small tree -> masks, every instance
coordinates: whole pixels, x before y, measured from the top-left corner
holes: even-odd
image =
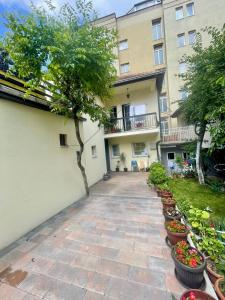
[[[89,115],[92,121],[104,122],[107,116],[106,111],[101,105],[96,103],[96,96],[102,100],[107,99],[110,95],[110,89],[115,78],[116,71],[113,65],[115,58],[113,50],[116,45],[116,33],[104,27],[94,26],[95,14],[93,10],[92,1],[80,0],[76,1],[75,7],[68,4],[63,5],[58,13],[50,0],[45,0],[49,7],[50,13],[43,8],[39,8],[32,6],[32,13],[26,16],[20,18],[13,14],[7,15],[7,26],[9,30],[3,44],[4,47],[8,52],[14,63],[14,67],[18,71],[19,77],[26,78],[32,78],[26,83],[31,90],[44,82],[47,87],[52,93],[52,101],[51,103],[52,111],[58,114],[62,114],[74,120],[76,137],[80,147],[77,153],[77,162],[82,174],[87,195],[89,192],[87,178],[84,166],[82,164],[82,154],[84,150],[84,143],[81,137],[79,123],[80,117],[84,114]]]
[[[212,122],[212,116],[209,118],[210,114],[222,106],[225,101],[225,94],[224,86],[218,83],[225,74],[225,65],[224,61],[225,45],[225,27],[221,30],[210,27],[204,30],[210,35],[211,41],[209,47],[203,48],[201,37],[199,34],[196,43],[193,48],[194,52],[192,56],[185,56],[184,58],[189,67],[188,72],[182,76],[185,82],[184,88],[188,93],[188,99],[181,104],[181,108],[188,123],[195,125],[195,130],[198,137],[196,155],[196,167],[200,184],[204,184],[204,177],[202,169],[201,156],[201,152],[203,140],[206,131]]]

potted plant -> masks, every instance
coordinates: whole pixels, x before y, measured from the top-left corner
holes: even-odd
[[[177,220],[173,220],[173,221],[166,222],[165,227],[166,227],[167,235],[168,238],[172,246],[173,245],[177,244],[179,241],[186,240],[187,240],[188,231],[189,231],[186,225],[182,224],[181,222]]]
[[[176,201],[174,199],[170,198],[162,198],[162,201],[161,199],[163,206],[163,210],[168,209],[166,208],[171,208],[171,207],[175,209],[176,203]]]
[[[177,275],[177,278],[186,286],[193,289],[197,289],[200,288],[204,281],[204,270],[206,265],[205,260],[202,254],[196,249],[192,247],[185,241],[179,241],[173,248],[172,253],[172,257],[175,263],[175,271]]]
[[[215,300],[215,298],[203,291],[195,289],[193,289],[188,291],[187,291],[183,293],[180,299],[181,300]]]
[[[163,211],[164,217],[166,222],[174,220],[176,220],[180,221],[181,219],[181,213],[179,211],[172,207],[169,207],[163,210],[165,211]]]
[[[200,251],[204,252],[207,257],[208,255],[208,258],[206,262],[206,268],[208,275],[210,279],[213,284],[220,278],[224,276],[225,272],[225,262],[224,245],[218,240],[214,237],[212,237],[204,236],[200,242],[198,244]]]
[[[225,300],[225,279],[223,278],[221,278],[217,280],[215,284],[215,289],[218,296],[220,300]]]
[[[118,160],[117,163],[116,168],[116,172],[119,172],[120,170],[120,160]]]
[[[126,157],[125,153],[121,153],[120,156],[120,161],[123,163],[124,167],[124,172],[127,172],[128,170],[126,166]]]

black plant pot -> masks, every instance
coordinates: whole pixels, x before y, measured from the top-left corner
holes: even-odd
[[[171,221],[176,220],[180,221],[182,216],[181,215],[180,213],[179,215],[172,217],[174,216],[170,216],[164,212],[163,215],[164,213],[165,222],[167,222]]]
[[[124,168],[124,172],[128,172],[128,169],[126,168]]]
[[[120,171],[119,168],[116,168],[116,172],[119,172]]]
[[[203,259],[203,263],[199,266],[195,268],[192,268],[185,265],[176,259],[175,252],[174,248],[173,247],[172,253],[172,257],[175,263],[175,269],[177,277],[185,286],[190,288],[193,289],[198,289],[203,285],[204,281],[204,272],[206,265],[205,259],[201,253],[199,254],[201,255]],[[190,249],[192,249],[191,246]]]

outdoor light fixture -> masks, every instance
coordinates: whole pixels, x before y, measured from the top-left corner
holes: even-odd
[[[127,87],[127,96],[126,94],[128,100],[130,97],[129,90]]]

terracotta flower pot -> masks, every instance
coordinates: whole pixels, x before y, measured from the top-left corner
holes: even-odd
[[[206,267],[207,273],[209,277],[211,282],[212,282],[213,285],[215,285],[216,281],[221,278],[223,278],[223,276],[219,274],[218,274],[214,271],[212,269],[208,263],[207,262]]]
[[[187,241],[185,240],[187,240],[188,230],[184,233],[178,233],[172,232],[167,229],[166,228],[167,234],[167,236],[171,244],[171,245],[175,245],[179,242],[183,240]]]
[[[168,208],[174,208],[175,210],[176,205],[176,201],[170,198],[162,198],[163,210],[167,209]]]
[[[173,196],[171,192],[165,191],[160,191],[160,196],[164,198],[171,198]]]
[[[204,271],[206,264],[205,260],[202,254],[198,253],[201,255],[202,259],[202,264],[194,268],[185,265],[176,258],[175,251],[174,247],[171,254],[175,264],[175,267],[178,279],[187,287],[191,288],[192,289],[199,289],[204,281]]]
[[[215,289],[218,296],[220,300],[225,300],[225,296],[222,292],[220,286],[221,282],[225,279],[222,278],[220,278],[216,281],[215,285]]]
[[[193,293],[196,297],[197,299],[202,300],[215,300],[215,298],[205,292],[204,292],[200,290],[193,289],[188,291],[187,291],[183,293],[180,299],[180,300],[184,300],[188,299],[189,296],[190,298],[190,294]]]

